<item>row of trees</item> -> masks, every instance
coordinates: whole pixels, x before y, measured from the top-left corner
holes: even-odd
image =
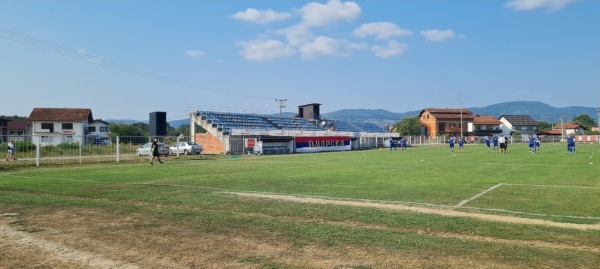
[[[110,132],[110,135],[114,137],[119,136],[149,136],[149,124],[140,122],[130,124],[122,123],[111,123],[109,128]],[[190,124],[183,124],[176,128],[169,126],[167,128],[167,134],[170,136],[177,136],[181,134],[186,135],[190,134]],[[196,125],[196,132],[199,133],[206,132],[198,125]]]
[[[407,117],[398,122],[394,124],[395,130],[401,134],[412,135],[419,135],[421,125],[418,117]],[[593,132],[591,131],[592,127],[598,127],[597,123],[595,122],[593,118],[586,114],[581,114],[581,115],[574,117],[571,122],[577,123],[581,126],[586,130],[585,134],[599,134],[599,131]],[[539,121],[539,129],[542,131],[551,130],[553,126],[558,123],[551,123],[544,121]]]

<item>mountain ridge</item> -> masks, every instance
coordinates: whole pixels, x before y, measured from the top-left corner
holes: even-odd
[[[478,115],[491,116],[498,118],[502,115],[528,115],[539,121],[545,121],[551,123],[559,123],[564,116],[566,122],[571,121],[573,118],[582,114],[586,114],[596,120],[598,109],[593,107],[576,106],[572,106],[560,108],[551,106],[545,103],[537,101],[513,101],[494,104],[483,107],[476,107],[466,108]],[[370,122],[381,125],[388,124],[392,124],[401,120],[406,117],[413,117],[418,116],[421,110],[402,112],[392,112],[382,109],[344,109],[340,110],[321,114],[321,118],[332,120],[341,120],[364,121]],[[176,128],[183,124],[189,124],[189,119],[184,119],[168,121],[169,125]],[[124,123],[147,122],[149,121],[120,120],[116,119],[108,119],[107,122]]]

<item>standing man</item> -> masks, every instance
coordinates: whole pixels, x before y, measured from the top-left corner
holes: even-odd
[[[18,160],[15,157],[15,147],[14,142],[12,139],[8,144],[8,153],[6,159],[6,161],[14,160]]]
[[[455,152],[454,151],[454,147],[455,139],[454,137],[450,137],[449,141],[449,145],[451,153]]]
[[[535,139],[533,135],[532,134],[529,138],[529,149],[531,153],[535,153],[534,144],[535,146]]]
[[[158,142],[159,141],[155,138],[152,143],[151,148],[151,155],[150,164],[152,165],[154,160],[156,159],[161,163],[163,163],[161,159],[160,158]]]
[[[401,149],[402,151],[406,151],[407,147],[407,141],[406,137],[402,137],[400,142],[401,144]]]
[[[485,139],[485,144],[487,148],[487,151],[489,154],[490,150],[490,140],[489,136],[486,136]]]
[[[504,154],[506,150],[506,145],[507,141],[505,137],[504,136],[503,134],[498,140],[500,149],[500,154],[503,155],[504,155]]]
[[[464,141],[463,137],[460,137],[458,141],[459,148],[459,152],[461,152],[462,154],[464,147]]]
[[[393,148],[394,149],[397,151],[397,149],[392,137],[390,137],[389,140],[390,151],[391,153]]]
[[[534,150],[535,152],[539,152],[540,148],[540,137],[538,136],[536,136],[534,140]]]
[[[498,140],[499,140],[497,135],[494,135],[493,140],[493,142],[494,152],[498,152]]]
[[[572,136],[568,136],[567,141],[567,154],[572,154],[574,150],[574,137]]]

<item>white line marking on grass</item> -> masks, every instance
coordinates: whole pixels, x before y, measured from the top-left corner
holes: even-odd
[[[491,187],[476,195],[468,199],[462,201],[457,205],[454,207],[457,208],[461,207],[467,203],[472,201],[478,198],[495,189],[503,185],[504,185],[504,183],[500,183],[496,185]]]
[[[548,214],[540,213],[531,213],[527,212],[515,211],[500,209],[481,208],[473,207],[463,207],[461,208],[467,209],[471,209],[485,211],[501,212],[506,213],[535,216],[548,217],[568,218],[577,219],[579,219],[600,220],[600,217],[587,216],[583,216],[561,215]]]
[[[546,185],[526,184],[520,184],[504,183],[504,185],[515,186],[526,186],[533,187],[552,188],[563,188],[582,189],[587,189],[600,190],[600,188],[596,187],[575,186],[570,186],[550,185]]]

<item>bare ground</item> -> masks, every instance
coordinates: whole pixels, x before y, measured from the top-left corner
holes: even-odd
[[[484,268],[515,268],[515,264],[502,263],[482,257],[470,258],[463,256],[433,256],[429,253],[421,255],[369,246],[350,246],[329,248],[312,245],[300,248],[285,240],[269,240],[256,235],[237,232],[225,235],[207,234],[190,223],[173,223],[163,219],[156,219],[140,214],[116,214],[99,209],[45,209],[24,212],[0,212],[0,268],[258,268],[271,263],[290,268]],[[405,211],[471,218],[488,221],[548,226],[582,230],[589,229],[600,230],[600,225],[567,224],[531,219],[461,212],[452,210],[368,202],[333,200],[304,197],[247,193],[230,193],[254,198],[275,199],[292,202],[327,204],[381,208],[389,210]],[[379,230],[394,230],[444,238],[455,238],[479,242],[488,242],[519,246],[571,250],[600,254],[600,248],[592,246],[582,246],[532,241],[511,240],[460,234],[434,232],[425,230],[411,231],[359,223],[322,221],[328,224],[343,227],[357,227]],[[297,218],[293,221],[316,221]]]

